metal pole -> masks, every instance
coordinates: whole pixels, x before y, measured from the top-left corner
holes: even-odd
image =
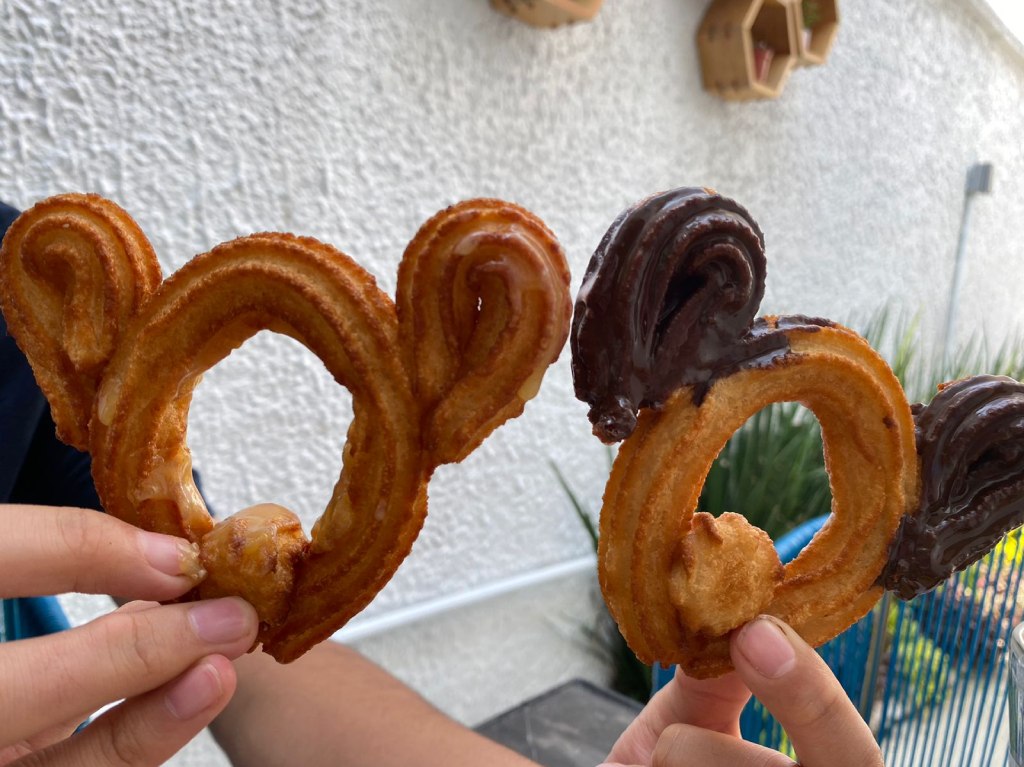
[[[970,221],[970,214],[973,195],[965,192],[963,203],[961,222],[947,307],[942,359],[942,370],[946,373],[950,362],[954,331],[953,331],[963,272],[964,255]]]
[[[955,320],[963,274],[966,246],[970,222],[971,206],[975,195],[981,193],[987,194],[991,191],[992,163],[976,163],[968,169],[965,188],[960,228],[954,262],[954,269],[948,299],[942,358],[944,370],[948,370],[953,342]]]
[[[874,623],[872,627],[868,657],[866,663],[868,671],[865,675],[865,680],[858,703],[858,709],[866,722],[871,725],[880,668],[884,658],[885,641],[888,635],[888,618],[892,597],[891,592],[886,591],[874,612]]]

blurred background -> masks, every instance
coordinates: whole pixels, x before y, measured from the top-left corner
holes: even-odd
[[[706,0],[607,0],[594,20],[543,30],[496,12],[485,0],[264,0],[258,1],[0,0],[0,199],[20,208],[60,191],[94,191],[114,199],[133,215],[153,242],[166,274],[223,240],[257,231],[280,230],[315,236],[354,256],[393,295],[398,259],[419,225],[437,210],[466,197],[495,196],[521,203],[544,219],[565,246],[576,290],[591,253],[619,210],[643,196],[678,185],[708,185],[744,203],[766,232],[769,277],[762,312],[820,315],[861,328],[883,310],[914,325],[922,349],[941,348],[962,227],[967,169],[978,161],[992,164],[991,186],[974,199],[962,246],[953,340],[996,350],[1024,327],[1024,139],[1024,46],[983,0],[862,0],[842,4],[841,26],[824,65],[794,71],[778,98],[732,103],[703,90],[696,40]],[[597,512],[609,457],[590,432],[585,407],[573,398],[567,349],[521,417],[503,427],[461,465],[441,468],[431,483],[429,519],[411,555],[376,601],[337,636],[355,645],[459,720],[473,725],[572,676],[607,683],[613,673],[598,629],[601,613],[590,540],[556,469],[582,507]],[[260,501],[276,501],[301,513],[308,531],[326,503],[339,471],[351,401],[312,354],[288,339],[262,334],[205,376],[190,416],[190,442],[212,506],[223,515]],[[71,596],[63,601],[76,622],[110,608],[106,600]],[[199,739],[176,763],[219,764],[213,741]]]

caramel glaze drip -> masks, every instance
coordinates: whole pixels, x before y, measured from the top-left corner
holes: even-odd
[[[576,396],[591,406],[589,415],[595,435],[608,444],[619,441],[633,433],[639,408],[660,406],[670,394],[683,386],[692,386],[694,399],[699,405],[714,380],[743,368],[768,364],[789,351],[782,326],[821,326],[828,321],[795,318],[753,322],[764,293],[766,268],[762,232],[746,210],[734,201],[704,188],[680,188],[649,197],[623,212],[611,226],[592,257],[577,298],[571,335],[572,365]]]
[[[1001,537],[1024,522],[1024,384],[1007,377],[985,375],[964,379],[944,385],[928,406],[914,406],[917,447],[921,468],[922,490],[918,509],[902,520],[879,582],[905,600],[927,592],[952,574],[971,565],[993,549]]]

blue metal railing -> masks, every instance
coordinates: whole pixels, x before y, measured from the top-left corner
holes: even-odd
[[[1011,541],[931,593],[906,603],[887,597],[864,619],[818,650],[879,738],[887,766],[896,767],[995,767],[1006,764],[1007,712],[1006,648],[1014,625],[1024,620],[1024,556],[1024,539],[1011,537]],[[786,751],[790,742],[778,722],[756,701],[749,703],[741,717],[741,731],[746,739]],[[775,543],[782,562],[791,561],[810,541],[828,517],[808,521]],[[654,690],[670,680],[672,671],[659,666],[654,669]]]
[[[836,675],[853,703],[859,707],[864,696],[864,685],[869,676],[869,659],[875,622],[874,613],[870,614],[841,635],[822,646],[818,651]],[[752,700],[741,713],[740,724],[744,738],[782,750],[788,750],[788,740],[781,726],[769,712],[756,700]],[[824,524],[827,516],[807,521],[780,538],[775,544],[781,561],[785,564],[795,559]]]
[[[1006,765],[1006,650],[1013,625],[1022,619],[1021,595],[1022,563],[999,548],[976,566],[954,576],[947,584],[909,603],[897,605],[891,645],[904,651],[891,654],[877,733],[889,762],[895,765],[948,765],[963,767]]]

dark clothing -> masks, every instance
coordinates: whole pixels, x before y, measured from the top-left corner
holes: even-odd
[[[7,331],[6,322],[0,312],[0,503],[75,507],[103,510],[91,477],[91,457],[63,443],[57,437],[49,406],[35,380],[28,362]],[[67,626],[57,601],[50,598],[29,598],[4,601],[4,615],[8,637],[13,638],[51,632]],[[0,242],[19,213],[12,208],[0,202]],[[193,471],[193,479],[202,494],[198,472]]]
[[[17,503],[102,509],[91,477],[90,456],[71,448],[57,439],[49,407],[34,378],[27,361],[8,333],[5,321],[0,313],[0,503]],[[13,639],[49,633],[67,628],[67,621],[56,599],[50,598],[3,599],[3,624],[7,638]],[[18,214],[14,209],[0,203],[0,241]]]
[[[0,503],[17,503],[102,509],[91,478],[90,456],[74,449],[57,440],[48,404],[37,385],[27,361],[7,331],[6,324],[0,314]],[[0,203],[0,239],[18,214],[14,209]]]

